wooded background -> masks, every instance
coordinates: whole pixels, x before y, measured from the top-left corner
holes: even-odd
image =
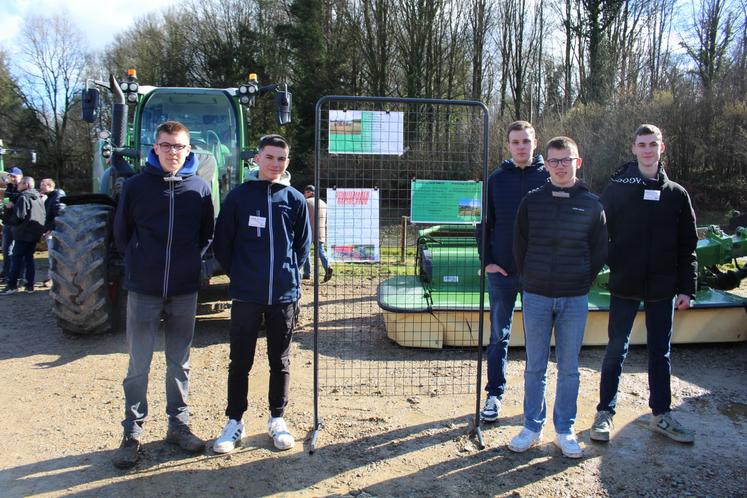
[[[253,137],[279,130],[291,139],[294,185],[308,183],[313,177],[314,104],[322,95],[363,95],[482,100],[491,109],[491,165],[506,157],[503,130],[514,119],[527,119],[536,125],[540,145],[559,133],[573,137],[580,145],[585,178],[598,193],[612,171],[631,158],[632,133],[641,121],[656,124],[664,130],[667,149],[664,160],[670,176],[687,187],[698,209],[747,210],[747,0],[315,0],[199,0],[141,17],[101,53],[89,51],[84,35],[86,28],[63,14],[28,17],[15,44],[0,52],[0,136],[7,146],[38,150],[38,164],[32,166],[23,154],[7,157],[6,167],[19,165],[35,176],[56,177],[69,194],[89,189],[92,128],[80,120],[79,93],[87,78],[106,79],[109,71],[123,79],[129,67],[137,68],[140,84],[164,86],[235,87],[256,71],[261,83],[287,82],[293,94],[293,125],[278,130],[268,103],[260,103],[253,117]]]

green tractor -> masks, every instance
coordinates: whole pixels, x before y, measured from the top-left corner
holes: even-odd
[[[159,124],[168,120],[180,121],[189,128],[192,150],[199,163],[197,173],[211,186],[216,217],[219,212],[221,201],[231,189],[242,183],[253,163],[255,151],[248,147],[248,130],[251,110],[258,96],[273,96],[278,123],[284,125],[290,122],[291,95],[285,85],[273,84],[260,86],[255,74],[249,74],[248,81],[235,88],[162,88],[139,85],[135,70],[129,70],[127,80],[118,81],[111,75],[108,83],[96,81],[83,91],[81,103],[84,120],[90,123],[100,122],[101,87],[112,92],[111,129],[99,131],[94,151],[92,194],[69,196],[65,198],[66,209],[57,217],[50,247],[53,307],[59,327],[66,333],[81,335],[96,334],[120,328],[124,295],[121,285],[124,265],[122,257],[115,248],[112,233],[113,218],[122,184],[142,168],[154,141],[154,131]],[[206,284],[220,269],[210,250],[203,256],[202,279]],[[130,107],[134,108],[132,119],[128,118]]]

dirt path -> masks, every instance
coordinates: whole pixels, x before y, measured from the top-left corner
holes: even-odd
[[[143,461],[131,472],[120,472],[109,463],[121,436],[122,383],[127,361],[123,334],[81,338],[65,336],[54,326],[47,291],[1,298],[0,306],[6,319],[0,328],[0,430],[0,496],[182,496],[186,495],[245,496],[276,495],[323,496],[477,496],[494,495],[545,496],[745,496],[747,488],[747,343],[673,347],[673,399],[680,419],[698,432],[695,446],[678,445],[648,431],[646,356],[644,348],[632,348],[626,365],[615,437],[607,446],[589,442],[603,348],[583,348],[581,388],[577,426],[586,455],[581,461],[566,460],[552,444],[550,426],[540,447],[519,455],[504,447],[521,426],[524,351],[511,349],[508,389],[499,423],[483,427],[487,448],[479,451],[465,434],[475,408],[474,394],[438,396],[342,396],[326,393],[321,398],[320,411],[324,424],[314,456],[307,453],[313,418],[311,309],[306,303],[292,358],[293,382],[287,420],[299,443],[291,452],[276,452],[265,432],[267,372],[264,361],[264,340],[260,340],[257,366],[250,379],[250,407],[245,417],[248,436],[242,449],[222,457],[210,452],[187,458],[163,441],[166,425],[163,379],[165,367],[162,353],[155,356],[150,379],[150,421],[146,424]],[[228,312],[220,290],[211,290],[201,303],[192,361],[191,412],[195,433],[213,439],[222,428],[228,355]],[[549,385],[555,386],[553,367]]]

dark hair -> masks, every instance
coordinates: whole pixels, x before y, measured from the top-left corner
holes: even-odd
[[[509,141],[509,137],[510,133],[514,131],[529,130],[536,139],[536,134],[535,130],[533,126],[530,122],[522,120],[518,120],[513,122],[508,125],[506,132],[506,140]]]
[[[635,133],[635,139],[640,136],[647,135],[655,135],[658,140],[661,141],[663,140],[662,132],[657,126],[649,124],[641,124],[637,129]]]
[[[568,137],[564,136],[553,137],[546,145],[545,155],[546,153],[546,156],[550,149],[562,150],[569,149],[574,156],[578,156],[578,146],[574,140]]]
[[[273,146],[278,147],[289,150],[290,146],[284,137],[276,134],[266,135],[260,138],[258,150],[262,150],[265,146]]]
[[[308,185],[304,188],[304,192],[308,191],[314,193],[315,193],[315,189],[314,185]]]
[[[180,132],[185,132],[189,138],[189,129],[185,125],[180,122],[176,121],[165,121],[158,126],[155,133],[155,139],[157,140],[160,134],[163,133],[173,135]]]

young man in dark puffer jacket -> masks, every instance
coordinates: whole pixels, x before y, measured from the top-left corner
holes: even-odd
[[[556,137],[549,141],[546,148],[545,164],[550,174],[550,182],[528,194],[519,206],[514,235],[514,252],[517,269],[522,281],[526,358],[524,400],[524,428],[509,443],[511,451],[522,452],[539,443],[546,418],[545,385],[551,338],[554,330],[558,374],[553,420],[557,436],[554,441],[566,457],[581,458],[582,452],[573,430],[576,415],[579,384],[579,353],[583,340],[588,310],[588,293],[592,282],[603,266],[607,252],[607,233],[603,208],[597,196],[589,192],[588,187],[575,176],[582,162],[576,143],[568,137]]]
[[[590,433],[591,440],[609,441],[623,363],[627,354],[631,330],[642,301],[646,316],[649,386],[650,392],[649,405],[653,413],[649,428],[680,442],[692,443],[695,435],[671,416],[670,349],[674,309],[687,310],[696,292],[697,265],[695,251],[697,243],[695,217],[689,196],[685,189],[668,178],[659,160],[665,149],[661,131],[656,126],[645,124],[638,128],[632,148],[636,161],[624,165],[611,179],[602,196],[608,221],[610,239],[608,265],[610,269],[609,289],[611,296],[608,333],[609,340],[602,366],[598,411]]]

